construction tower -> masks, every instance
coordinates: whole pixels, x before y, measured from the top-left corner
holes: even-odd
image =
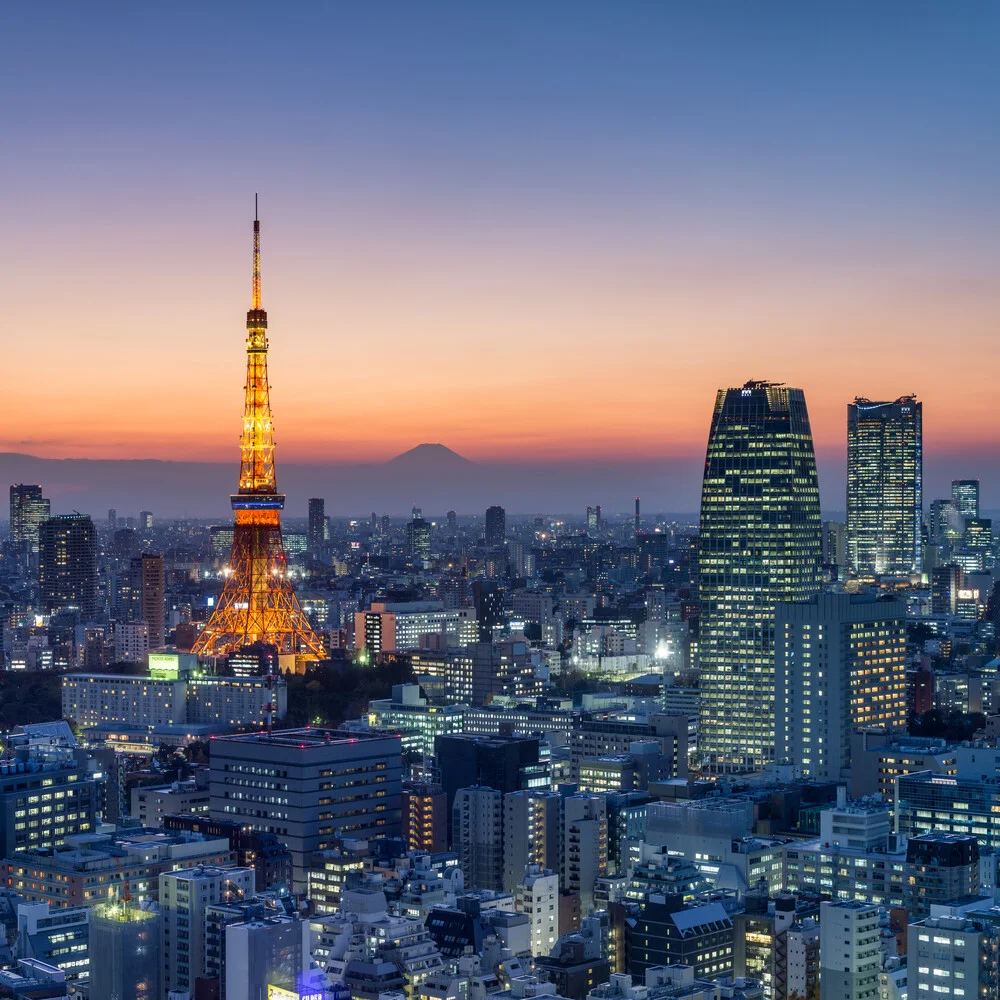
[[[288,576],[280,520],[285,497],[277,491],[274,457],[273,429],[267,371],[267,313],[261,306],[260,254],[260,224],[255,212],[253,243],[252,307],[247,314],[247,369],[238,492],[230,497],[235,516],[233,545],[224,587],[217,606],[193,647],[194,654],[223,657],[252,642],[274,645],[280,654],[300,654],[312,659],[325,658],[328,653],[303,613]]]

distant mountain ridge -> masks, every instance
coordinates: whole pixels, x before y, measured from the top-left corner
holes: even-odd
[[[587,505],[600,504],[608,514],[631,512],[636,495],[640,496],[643,514],[696,512],[699,506],[703,456],[611,461],[473,462],[441,443],[422,443],[388,460],[374,463],[286,463],[278,460],[278,486],[286,495],[286,517],[305,517],[309,497],[324,497],[328,514],[334,517],[363,517],[372,511],[406,516],[414,504],[433,517],[453,508],[460,513],[480,513],[492,504],[501,504],[512,514],[582,514]],[[148,508],[155,516],[230,519],[229,495],[236,488],[237,462],[175,462],[156,459],[50,459],[19,453],[0,453],[0,486],[18,482],[41,483],[57,514],[77,510],[102,520],[111,506],[123,517]],[[971,464],[963,458],[936,456],[925,459],[925,498],[950,495],[950,480],[963,474]],[[843,454],[818,454],[824,504],[831,512],[843,509],[845,468]],[[1000,491],[996,471],[1000,462],[989,462],[983,469],[983,508],[989,508]]]

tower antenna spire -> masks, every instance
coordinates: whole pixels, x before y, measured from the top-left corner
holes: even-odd
[[[261,307],[261,286],[260,263],[260,226],[258,214],[258,197],[255,192],[255,217],[253,229],[253,263],[252,286],[252,309],[258,311]]]

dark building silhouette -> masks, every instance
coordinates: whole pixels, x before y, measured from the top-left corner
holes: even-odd
[[[307,542],[309,550],[315,552],[323,547],[325,540],[324,536],[325,518],[325,502],[323,498],[311,498],[308,502],[308,513]]]
[[[504,545],[506,534],[506,521],[504,508],[498,505],[487,508],[485,515],[485,543],[488,548],[499,548]]]
[[[82,619],[87,620],[96,617],[98,606],[96,528],[88,515],[73,514],[57,516],[44,521],[39,528],[39,582],[43,606],[50,612],[70,608],[79,608]]]

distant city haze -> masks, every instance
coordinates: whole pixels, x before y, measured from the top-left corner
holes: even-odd
[[[510,515],[544,513],[581,515],[588,504],[601,504],[606,513],[632,513],[635,495],[641,496],[644,515],[663,513],[696,517],[699,507],[703,454],[686,458],[529,463],[471,462],[441,444],[422,444],[387,462],[307,464],[278,461],[278,486],[287,495],[286,517],[305,517],[308,497],[325,497],[327,513],[334,517],[365,517],[372,511],[408,516],[414,504],[433,517],[453,508],[462,514],[482,514],[494,502],[506,507]],[[151,508],[158,517],[193,517],[231,520],[228,495],[235,490],[238,465],[235,449],[229,461],[208,463],[137,460],[48,459],[16,454],[0,454],[0,482],[41,482],[56,514],[77,510],[100,519],[111,506],[121,515]],[[819,474],[824,514],[843,517],[846,473],[843,454],[819,454]],[[973,455],[965,466],[961,457],[951,456],[945,460],[929,459],[925,466],[926,500],[950,495],[950,481],[965,470],[982,468]],[[983,506],[985,512],[1000,492],[995,463],[985,467]]]

